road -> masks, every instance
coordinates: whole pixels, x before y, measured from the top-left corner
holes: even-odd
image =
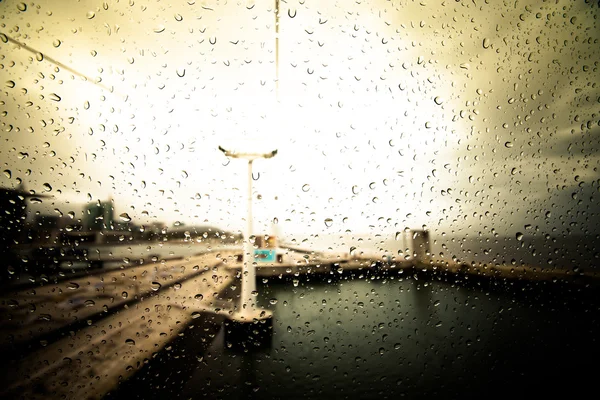
[[[210,252],[204,255],[176,261],[145,265],[121,271],[109,271],[105,275],[83,278],[23,292],[12,293],[9,297],[2,299],[2,322],[0,326],[2,344],[5,348],[13,344],[44,337],[50,332],[67,328],[68,332],[57,340],[42,346],[27,357],[17,359],[3,377],[4,395],[17,394],[26,398],[54,398],[64,395],[68,398],[100,398],[122,379],[133,374],[151,357],[207,311],[216,314],[233,312],[234,303],[218,296],[232,285],[236,277],[225,267],[233,258],[234,252]],[[73,324],[78,324],[77,329],[68,329]]]

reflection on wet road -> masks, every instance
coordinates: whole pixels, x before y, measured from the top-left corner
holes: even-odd
[[[160,378],[155,380],[150,373],[143,373],[121,387],[115,398],[144,398],[150,394],[144,386],[155,388],[154,394],[171,398],[247,399],[252,398],[280,399],[323,398],[466,398],[503,398],[516,392],[543,395],[566,389],[573,395],[591,388],[597,358],[598,304],[572,288],[534,283],[496,288],[482,282],[465,285],[410,278],[403,279],[340,279],[332,283],[304,276],[296,288],[288,281],[269,279],[259,287],[261,303],[274,311],[272,346],[257,351],[237,352],[226,348],[222,330],[199,360],[189,360],[170,372],[161,370]],[[177,339],[169,358],[181,356],[194,345],[189,337]]]

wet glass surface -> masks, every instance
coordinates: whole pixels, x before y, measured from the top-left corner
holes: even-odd
[[[598,355],[598,300],[594,293],[553,284],[536,285],[517,283],[512,285],[475,279],[470,283],[445,278],[440,280],[405,278],[395,272],[386,276],[370,279],[301,279],[297,287],[275,279],[260,286],[261,304],[275,311],[272,342],[266,348],[235,351],[227,348],[221,329],[208,349],[190,353],[196,338],[193,334],[178,341],[173,350],[161,357],[186,357],[187,363],[172,370],[156,369],[157,361],[112,396],[112,398],[144,397],[149,388],[179,398],[374,398],[430,398],[440,396],[446,398],[496,398],[514,395],[581,395],[593,388],[593,376]]]

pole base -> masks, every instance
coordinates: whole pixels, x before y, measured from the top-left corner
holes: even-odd
[[[255,310],[255,312],[250,312],[234,314],[224,321],[224,336],[225,348],[237,352],[247,352],[254,351],[271,347],[272,342],[273,324],[273,313],[267,310]]]

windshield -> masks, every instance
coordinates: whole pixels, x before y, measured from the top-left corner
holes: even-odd
[[[527,394],[579,394],[593,389],[598,329],[600,91],[598,1],[488,1],[480,0],[374,1],[252,0],[233,1],[43,0],[0,2],[0,163],[0,347],[6,363],[0,393],[9,398],[324,398],[471,397]]]

